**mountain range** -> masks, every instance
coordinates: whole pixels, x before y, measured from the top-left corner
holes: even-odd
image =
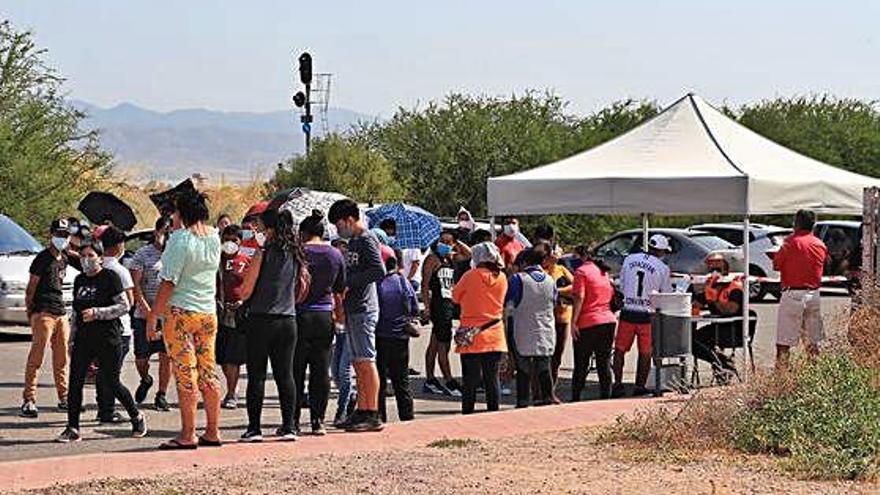
[[[246,181],[259,172],[270,173],[276,164],[304,151],[304,142],[298,111],[254,112],[230,112],[201,109],[183,109],[164,112],[149,110],[130,103],[122,103],[110,108],[104,108],[82,101],[73,101],[72,105],[88,114],[82,125],[87,129],[99,129],[101,145],[114,154],[116,166],[138,181],[182,179],[196,172],[214,179],[222,178],[231,182]],[[347,129],[358,122],[375,120],[375,117],[342,108],[328,108],[327,121],[329,130],[339,131]],[[317,116],[313,128],[313,138],[323,129]]]

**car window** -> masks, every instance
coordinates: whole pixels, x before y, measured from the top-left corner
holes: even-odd
[[[37,253],[42,250],[42,246],[25,230],[8,217],[0,214],[0,254],[29,253]]]
[[[634,245],[635,237],[631,235],[624,235],[611,240],[598,248],[596,254],[600,257],[615,257],[613,256],[623,257],[627,256]]]
[[[717,236],[710,234],[694,234],[689,236],[694,242],[710,250],[725,249],[730,249],[736,247],[733,244]]]

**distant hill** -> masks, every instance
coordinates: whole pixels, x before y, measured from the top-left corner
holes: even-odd
[[[114,153],[118,166],[143,180],[158,179],[173,180],[185,177],[197,172],[216,178],[222,175],[229,181],[247,180],[257,168],[269,173],[277,163],[303,151],[304,147],[298,112],[292,110],[262,113],[246,112],[226,112],[201,109],[184,109],[167,112],[157,112],[129,103],[123,103],[111,108],[103,108],[81,101],[73,101],[74,106],[87,112],[89,116],[84,123],[87,129],[100,129],[102,146]],[[359,121],[373,121],[374,117],[344,109],[330,108],[328,112],[328,123],[332,130],[345,130]]]

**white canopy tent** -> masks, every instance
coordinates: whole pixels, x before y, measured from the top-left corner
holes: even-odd
[[[583,214],[642,214],[644,228],[647,232],[647,214],[673,215],[692,214],[735,214],[744,216],[744,238],[748,240],[749,214],[791,214],[804,207],[824,214],[861,214],[864,187],[880,186],[880,180],[839,169],[802,155],[765,138],[734,121],[696,95],[689,93],[652,118],[627,133],[591,149],[559,161],[533,169],[488,180],[487,197],[489,215],[493,217],[500,215]],[[749,267],[748,243],[744,243],[744,264]],[[749,303],[746,297],[742,313],[747,317]]]

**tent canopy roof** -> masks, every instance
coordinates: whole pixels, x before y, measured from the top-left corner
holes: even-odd
[[[839,169],[802,155],[769,140],[734,121],[696,95],[689,93],[658,114],[623,135],[581,153],[541,167],[488,180],[488,207],[491,215],[568,213],[575,214],[770,214],[791,213],[801,208],[809,208],[821,213],[858,214],[862,211],[862,191],[865,186],[880,186],[880,180]]]

